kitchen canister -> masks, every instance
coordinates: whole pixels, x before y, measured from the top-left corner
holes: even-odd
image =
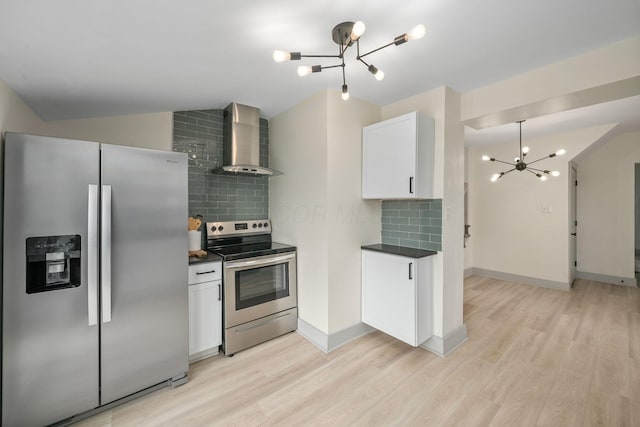
[[[190,230],[188,231],[189,235],[189,251],[197,251],[201,249],[201,231],[197,230]]]

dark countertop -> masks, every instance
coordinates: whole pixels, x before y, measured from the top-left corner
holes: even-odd
[[[437,251],[419,249],[399,246],[384,244],[374,244],[370,245],[361,246],[361,249],[374,251],[381,252],[389,254],[402,256],[412,258],[421,258],[437,254]]]
[[[211,262],[222,261],[221,257],[213,253],[209,252],[207,252],[207,256],[203,257],[189,257],[189,265]]]

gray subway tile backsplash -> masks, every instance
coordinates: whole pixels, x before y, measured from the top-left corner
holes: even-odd
[[[222,166],[223,157],[223,137],[222,133],[223,123],[223,109],[209,109],[205,110],[175,112],[173,116],[173,150],[189,154],[188,184],[189,188],[189,215],[193,216],[199,214],[203,216],[204,222],[258,219],[268,217],[268,177],[258,177],[215,175],[210,170]],[[269,154],[268,121],[260,118],[260,165],[268,168]]]
[[[397,245],[415,248],[441,251],[442,217],[442,201],[438,199],[413,201],[403,200],[383,200],[381,208],[381,224],[382,228],[381,235],[383,244]]]

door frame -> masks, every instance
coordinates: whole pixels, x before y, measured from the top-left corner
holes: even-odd
[[[573,162],[569,162],[569,207],[568,211],[569,233],[569,258],[570,284],[571,288],[576,275],[577,267],[577,198],[577,165]]]

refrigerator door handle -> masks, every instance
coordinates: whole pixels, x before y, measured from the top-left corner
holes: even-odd
[[[111,185],[102,185],[101,238],[101,286],[102,316],[102,322],[106,323],[111,321]]]
[[[88,325],[93,326],[97,324],[98,320],[98,185],[88,185],[88,218],[87,241],[87,261],[88,317]]]

